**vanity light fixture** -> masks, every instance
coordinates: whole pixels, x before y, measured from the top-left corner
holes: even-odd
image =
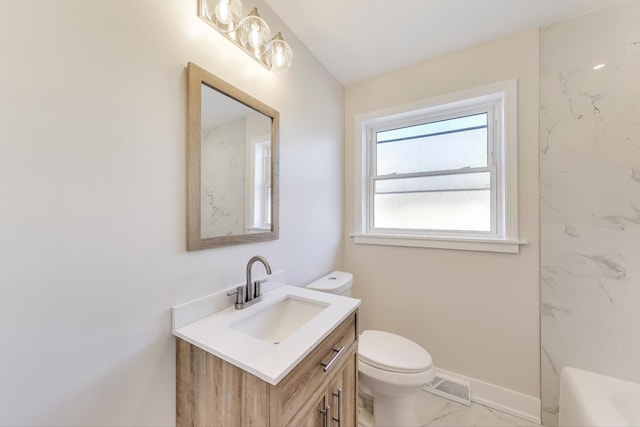
[[[242,18],[242,7],[241,0],[199,0],[199,17],[206,22],[262,65],[273,72],[283,73],[289,70],[293,57],[292,49],[284,40],[279,31],[272,39],[268,24],[259,16],[257,8],[253,8],[248,15]]]

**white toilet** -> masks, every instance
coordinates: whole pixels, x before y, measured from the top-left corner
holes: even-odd
[[[358,352],[359,391],[360,403],[358,424],[362,426],[418,426],[415,400],[418,391],[435,378],[435,369],[430,355],[425,349],[408,339],[388,332],[368,330],[360,334]],[[351,296],[353,278],[350,273],[335,271],[305,286],[309,289],[347,296]]]

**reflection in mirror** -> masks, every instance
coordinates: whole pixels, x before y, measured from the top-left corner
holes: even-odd
[[[204,238],[270,231],[270,202],[271,118],[250,108],[203,84],[201,91],[201,237]]]
[[[278,113],[272,109],[193,64],[189,62],[188,71],[189,88],[188,167],[188,250],[194,250],[233,244],[277,239],[277,137]]]

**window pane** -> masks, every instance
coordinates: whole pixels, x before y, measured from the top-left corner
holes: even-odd
[[[380,132],[376,134],[377,175],[381,175],[457,169],[468,167],[487,167],[487,113],[481,114]]]
[[[374,210],[374,228],[474,231],[491,232],[491,208],[490,173],[462,174],[413,178],[379,180],[375,181]]]
[[[481,114],[459,117],[451,119],[432,122],[389,130],[378,133],[378,142],[386,142],[399,139],[403,139],[417,135],[429,135],[446,133],[463,129],[477,127],[487,127],[487,113],[481,113]]]
[[[379,179],[375,180],[375,190],[376,194],[405,192],[427,192],[453,190],[479,190],[490,189],[490,172],[480,172],[478,173],[469,173],[408,178],[384,179]]]
[[[480,191],[462,191],[427,193],[403,193],[375,195],[375,209],[374,228],[380,228],[437,230],[490,231],[490,190]]]

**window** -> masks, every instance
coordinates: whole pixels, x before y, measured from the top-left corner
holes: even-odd
[[[520,242],[517,238],[517,180],[516,81],[511,81],[389,110],[357,117],[356,230],[354,236],[356,243],[362,243],[511,252],[518,252]]]
[[[246,222],[249,226],[247,232],[266,231],[271,230],[271,141],[269,135],[253,138],[250,143],[250,151],[251,155],[247,159],[250,163],[247,168],[248,175],[246,179],[248,187],[246,192],[248,209],[246,211]]]

